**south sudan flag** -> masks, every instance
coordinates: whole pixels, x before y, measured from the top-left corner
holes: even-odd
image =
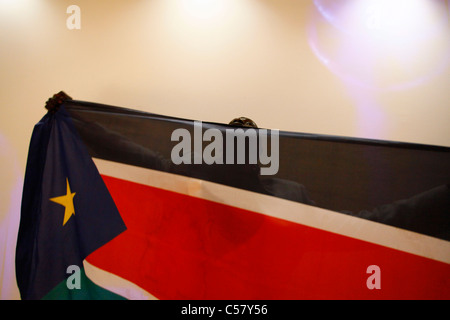
[[[17,251],[17,276],[22,298],[230,299],[450,299],[450,149],[446,147],[277,131],[278,145],[270,145],[274,134],[264,129],[245,128],[240,130],[230,125],[199,122],[74,100],[66,101],[55,114],[47,114],[36,127],[32,137],[23,196],[22,216]],[[248,130],[254,130],[259,144],[263,136],[269,149],[261,151],[263,145],[257,144],[257,155],[276,155],[278,162],[275,174],[263,175],[261,169],[272,165],[264,161],[251,161],[251,136]],[[243,134],[246,148],[227,149],[225,140],[231,129],[237,142]],[[79,266],[82,277],[81,289],[73,288],[74,274],[66,270],[71,265]],[[247,154],[238,162],[240,149]]]
[[[86,275],[86,257],[118,235],[126,229],[125,225],[98,171],[74,127],[71,119],[63,107],[58,112],[45,115],[35,126],[30,144],[23,194],[21,216],[16,255],[16,271],[18,284],[22,299],[113,299],[121,297],[96,285]]]

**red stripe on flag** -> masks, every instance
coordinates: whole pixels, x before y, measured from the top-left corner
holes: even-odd
[[[114,178],[102,176],[128,228],[125,232],[89,256],[87,260],[96,266],[133,282],[160,299],[450,299],[450,265],[437,261],[352,238],[253,212],[156,188]],[[370,265],[379,265],[381,289],[369,289],[365,283],[371,274],[365,273]]]

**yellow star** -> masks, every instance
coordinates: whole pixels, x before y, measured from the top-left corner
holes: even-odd
[[[76,193],[72,193],[70,187],[68,179],[66,177],[67,187],[66,195],[61,196],[52,198],[49,199],[54,202],[64,206],[65,208],[64,218],[63,225],[64,226],[71,216],[75,214],[73,199]]]

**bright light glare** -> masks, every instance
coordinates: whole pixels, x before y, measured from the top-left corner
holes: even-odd
[[[448,14],[445,1],[439,0],[313,0],[320,16],[312,22],[309,34],[310,45],[314,52],[325,65],[344,79],[367,86],[376,88],[395,89],[417,85],[443,71],[448,67],[450,51]]]
[[[0,5],[2,6],[6,6],[17,5],[19,1],[13,0],[0,0]]]
[[[352,33],[370,33],[374,35],[386,37],[415,37],[433,32],[438,28],[442,27],[442,12],[445,11],[445,1],[429,0],[314,0],[315,5],[323,16],[336,27],[345,32]]]
[[[224,0],[182,0],[184,10],[190,15],[196,18],[201,19],[212,19],[216,18],[223,13],[224,9]]]
[[[406,37],[423,34],[424,31],[429,33],[431,28],[435,27],[437,21],[433,12],[434,8],[430,0],[366,0],[359,3],[366,12],[366,27],[370,30],[381,33],[385,36]]]
[[[15,10],[19,8],[23,8],[30,5],[32,5],[34,4],[32,3],[37,1],[27,0],[0,0],[0,11]]]
[[[43,12],[45,12],[45,8],[49,5],[46,1],[24,0],[0,0],[0,24],[8,24],[11,22],[15,24],[22,21],[27,21],[28,18],[34,16]],[[9,28],[9,26],[4,29]]]
[[[444,0],[313,0],[317,10],[313,14],[308,30],[308,41],[313,52],[322,63],[348,86],[349,92],[357,106],[358,135],[373,138],[385,138],[387,120],[386,115],[381,107],[382,99],[388,96],[380,93],[403,91],[423,85],[439,75],[448,71],[450,62],[450,44],[449,13]]]

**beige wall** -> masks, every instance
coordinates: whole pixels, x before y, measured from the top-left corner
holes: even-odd
[[[433,8],[422,7],[437,1],[414,0],[420,8],[416,10],[409,4],[405,20],[394,19],[385,13],[390,10],[369,3],[368,8],[331,10],[340,22],[335,27],[319,13],[311,0],[98,0],[94,1],[40,0],[0,0],[0,173],[0,251],[1,298],[17,297],[12,266],[22,184],[30,136],[34,125],[45,113],[44,102],[56,92],[63,90],[76,99],[128,107],[167,115],[207,121],[226,122],[237,116],[249,116],[262,127],[294,131],[395,140],[450,146],[450,121],[449,27],[445,1]],[[81,30],[69,30],[66,25],[68,5],[77,4],[81,10]],[[353,11],[362,10],[364,20],[342,18]],[[362,30],[350,35],[347,31]],[[393,27],[395,32],[385,32]]]

